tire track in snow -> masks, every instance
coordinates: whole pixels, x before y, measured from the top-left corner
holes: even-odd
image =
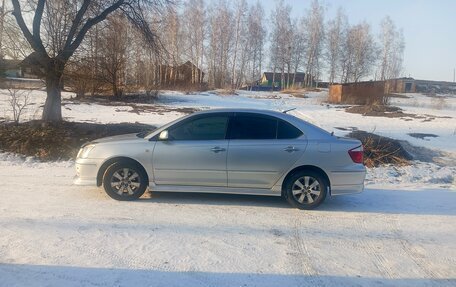
[[[388,226],[391,226],[391,230],[394,235],[395,240],[399,243],[400,248],[403,250],[407,257],[409,257],[427,279],[438,279],[440,282],[433,281],[433,286],[442,286],[442,280],[448,282],[449,286],[454,283],[454,280],[446,278],[443,274],[434,268],[432,263],[426,256],[422,255],[414,248],[412,243],[405,237],[401,229],[401,227],[397,217],[393,218],[389,218]]]
[[[391,266],[388,260],[382,254],[374,244],[370,236],[366,237],[365,235],[360,242],[364,248],[363,249],[373,260],[371,261],[374,265],[377,270],[382,274],[380,275],[386,275],[387,278],[391,279],[395,279],[394,273],[390,266]],[[368,227],[365,216],[356,218],[356,223],[363,233],[368,234],[369,232]]]
[[[312,263],[310,253],[308,249],[304,239],[302,238],[301,231],[302,230],[301,217],[295,216],[293,219],[292,235],[291,246],[292,250],[298,253],[291,253],[294,255],[293,259],[297,260],[297,266],[299,266],[299,272],[303,272],[305,276],[305,286],[325,286],[322,281],[318,277],[318,273]],[[306,220],[313,220],[312,216],[306,213]],[[298,209],[297,214],[302,216],[302,211]]]

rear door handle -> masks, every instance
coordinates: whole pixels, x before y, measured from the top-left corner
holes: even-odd
[[[211,147],[211,151],[215,153],[226,151],[226,150],[227,149],[223,148],[217,146],[212,148]]]
[[[285,148],[284,147],[284,151],[285,151],[290,153],[295,152],[300,150],[293,146],[289,146]]]

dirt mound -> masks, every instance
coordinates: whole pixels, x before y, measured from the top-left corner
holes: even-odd
[[[400,108],[392,106],[384,105],[364,105],[360,106],[353,106],[346,109],[346,112],[352,113],[356,113],[361,114],[365,116],[388,117],[394,118],[399,117],[414,116],[416,115],[407,114],[403,112]]]
[[[364,105],[362,106],[351,106],[345,109],[346,112],[352,113],[356,113],[360,114],[364,116],[383,117],[394,118],[399,118],[408,121],[410,121],[414,119],[418,119],[424,122],[431,121],[437,118],[452,118],[448,116],[437,116],[425,114],[420,114],[420,115],[402,112],[404,111],[401,108],[393,106],[385,105]]]
[[[155,129],[155,127],[138,123],[132,124],[128,123],[114,124],[103,124],[87,123],[65,122],[53,125],[44,125],[39,121],[32,121],[17,125],[4,123],[0,125],[0,150],[10,152],[21,154],[27,156],[34,156],[42,160],[66,160],[75,158],[80,147],[84,143],[98,138],[129,133],[137,133]]]
[[[357,130],[350,133],[348,137],[359,139],[363,143],[364,151],[364,159],[366,167],[376,167],[385,164],[401,165],[405,165],[409,163],[413,158],[403,147],[400,141],[366,132]]]

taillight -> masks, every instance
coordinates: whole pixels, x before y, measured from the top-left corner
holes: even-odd
[[[354,163],[363,163],[363,147],[362,145],[360,146],[352,149],[348,151],[348,155],[349,154],[351,158]]]

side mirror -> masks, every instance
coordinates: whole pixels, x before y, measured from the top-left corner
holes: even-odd
[[[162,131],[159,135],[159,140],[164,141],[168,140],[168,132],[169,131],[166,130]]]

